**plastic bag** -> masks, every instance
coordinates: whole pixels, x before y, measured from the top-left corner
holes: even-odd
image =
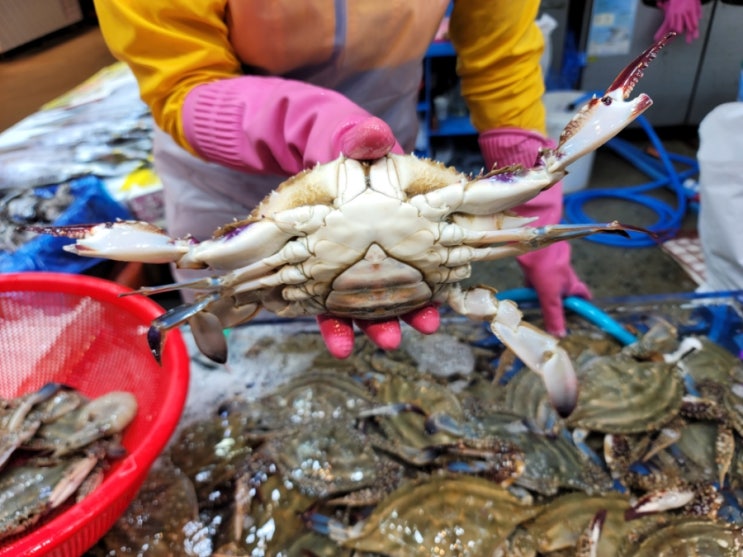
[[[540,65],[545,79],[550,74],[552,62],[552,44],[551,33],[557,28],[558,24],[557,20],[547,13],[543,13],[536,22],[544,38],[544,49],[540,59]]]
[[[743,181],[743,102],[722,104],[711,111],[701,122],[699,128],[700,145],[697,156],[700,169],[699,183],[700,203],[698,227],[706,265],[706,281],[698,291],[726,291],[743,289]]]

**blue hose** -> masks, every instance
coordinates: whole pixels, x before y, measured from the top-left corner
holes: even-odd
[[[653,157],[626,141],[619,138],[612,139],[606,145],[651,178],[650,182],[630,187],[608,188],[580,191],[566,195],[564,201],[564,222],[585,224],[597,222],[584,212],[583,207],[588,202],[601,199],[619,199],[644,206],[657,214],[657,219],[652,225],[644,227],[655,235],[650,235],[637,231],[629,231],[627,237],[616,235],[593,235],[584,239],[607,245],[626,247],[644,247],[657,245],[659,239],[675,236],[681,227],[683,219],[689,206],[689,192],[684,185],[684,181],[699,174],[698,164],[695,159],[681,155],[667,152],[660,139],[646,118],[641,115],[636,119],[647,135],[659,158]],[[676,197],[675,207],[645,193],[659,188],[669,188]],[[673,163],[680,163],[689,167],[685,170],[679,172]],[[574,104],[582,104],[586,99],[582,96]]]
[[[563,299],[564,307],[572,311],[616,339],[623,345],[628,345],[637,341],[637,337],[627,330],[624,326],[598,307],[587,300],[574,296],[569,296]],[[537,292],[531,288],[515,288],[510,290],[502,291],[496,294],[498,301],[507,299],[519,304],[527,302],[538,302]]]

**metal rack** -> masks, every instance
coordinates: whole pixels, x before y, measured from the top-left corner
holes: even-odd
[[[468,135],[475,135],[476,131],[468,116],[452,116],[445,119],[435,119],[433,108],[432,65],[433,60],[437,58],[457,56],[453,47],[448,41],[433,42],[429,47],[424,60],[424,70],[423,97],[418,106],[419,119],[421,127],[420,131],[422,139],[418,146],[417,151],[419,155],[428,157],[432,156],[431,142],[432,138]],[[432,125],[435,120],[436,125]]]
[[[477,133],[474,127],[471,123],[468,115],[451,115],[444,119],[434,118],[434,106],[432,77],[434,60],[449,57],[455,57],[456,53],[451,43],[444,41],[432,43],[428,48],[424,61],[424,77],[422,98],[418,106],[421,139],[416,150],[419,155],[426,156],[432,156],[431,142],[434,138],[472,136]],[[560,64],[563,54],[563,49],[567,28],[567,22],[570,0],[542,0],[540,4],[539,16],[546,13],[553,17],[558,23],[551,40],[552,50],[552,69]]]

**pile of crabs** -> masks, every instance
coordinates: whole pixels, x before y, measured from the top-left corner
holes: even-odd
[[[113,391],[91,399],[79,391],[59,383],[48,383],[37,390],[18,397],[6,399],[0,398],[0,545],[25,534],[74,502],[79,502],[99,486],[111,460],[123,457],[127,453],[120,443],[122,433],[137,414],[137,400],[130,392]]]
[[[646,94],[627,100],[644,71],[673,34],[668,34],[630,63],[603,94],[586,102],[566,127],[556,148],[541,150],[533,167],[497,166],[474,178],[411,155],[388,155],[369,162],[340,157],[287,179],[245,218],[221,226],[210,239],[174,238],[149,223],[120,221],[95,225],[31,226],[27,229],[75,240],[64,249],[83,256],[174,265],[204,272],[198,278],[135,291],[145,295],[187,289],[195,298],[154,319],[145,339],[158,360],[168,331],[187,324],[200,351],[217,364],[228,361],[226,329],[239,328],[264,309],[284,318],[322,317],[322,322],[352,337],[352,323],[417,323],[418,312],[440,305],[488,326],[500,343],[498,351],[472,341],[472,323],[466,333],[448,324],[444,332],[467,346],[474,366],[453,373],[433,373],[419,365],[416,349],[384,352],[362,341],[347,361],[329,358],[317,333],[282,340],[280,351],[288,354],[300,340],[316,354],[307,371],[264,397],[226,402],[213,417],[184,429],[138,499],[95,551],[105,555],[137,554],[247,556],[421,555],[425,556],[648,555],[743,555],[743,533],[738,501],[743,465],[738,445],[743,431],[743,367],[738,359],[704,338],[681,338],[670,324],[653,326],[631,347],[586,345],[575,337],[561,343],[525,321],[514,302],[498,300],[492,287],[461,288],[473,263],[517,256],[551,244],[599,232],[627,234],[636,227],[617,223],[541,226],[510,211],[561,180],[572,162],[606,143],[653,103]],[[451,362],[463,356],[445,352],[440,359]],[[520,373],[517,359],[537,373]]]
[[[404,343],[401,349],[385,353],[362,340],[351,358],[341,361],[328,357],[318,334],[304,332],[273,343],[279,352],[310,351],[315,354],[310,370],[257,400],[236,399],[222,405],[212,417],[186,425],[127,514],[96,548],[103,555],[126,548],[134,554],[145,547],[165,554],[235,556],[275,555],[290,556],[438,555],[477,556],[596,555],[600,556],[743,555],[743,444],[743,363],[726,349],[702,336],[681,338],[675,327],[660,319],[627,347],[591,329],[573,333],[561,342],[575,364],[581,385],[577,408],[564,420],[551,407],[540,376],[523,370],[515,355],[471,322],[448,321],[430,342],[461,348],[460,365],[443,372],[421,366],[418,350]]]

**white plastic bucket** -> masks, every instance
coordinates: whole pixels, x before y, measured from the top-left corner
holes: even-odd
[[[549,91],[544,94],[543,99],[546,110],[547,136],[557,143],[563,129],[568,123],[579,108],[572,103],[584,96],[586,92],[570,90],[568,91]],[[571,164],[568,168],[568,174],[563,180],[563,192],[568,193],[584,189],[588,184],[590,178],[594,160],[595,152],[591,152]]]

